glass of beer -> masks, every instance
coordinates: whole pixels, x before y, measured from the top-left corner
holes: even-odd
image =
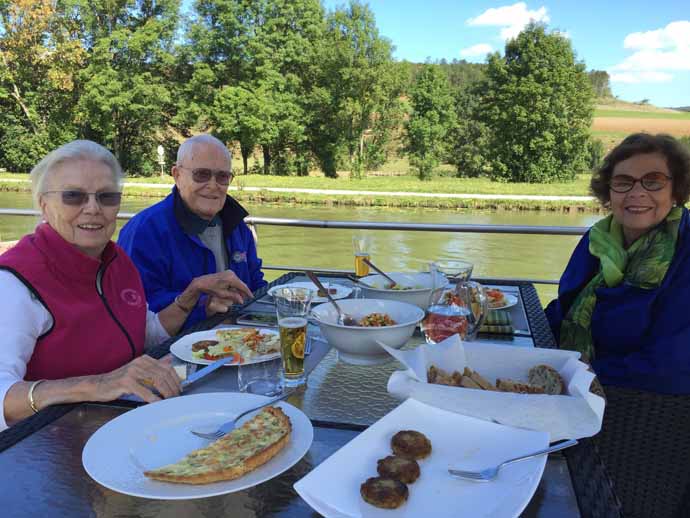
[[[362,260],[370,258],[370,240],[369,236],[360,234],[353,236],[353,245],[355,261],[355,276],[362,277],[369,274],[369,266]]]
[[[284,383],[284,387],[293,387],[304,384],[306,380],[304,369],[304,354],[307,337],[307,320],[314,291],[306,288],[286,288],[277,289],[273,296],[275,301],[280,337]]]

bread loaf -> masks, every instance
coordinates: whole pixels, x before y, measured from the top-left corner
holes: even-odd
[[[543,388],[545,393],[552,395],[559,395],[563,393],[565,384],[558,371],[552,367],[543,364],[530,368],[528,375],[529,384]]]

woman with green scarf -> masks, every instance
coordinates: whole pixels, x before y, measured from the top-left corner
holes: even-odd
[[[584,360],[589,361],[603,384],[674,394],[690,394],[690,220],[685,205],[690,195],[690,153],[671,136],[639,133],[628,137],[609,153],[591,181],[591,191],[611,213],[593,225],[577,246],[559,283],[558,299],[551,302],[545,311],[560,347],[581,352]]]

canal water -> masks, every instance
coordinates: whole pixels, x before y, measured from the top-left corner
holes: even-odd
[[[558,279],[579,237],[447,233],[439,232],[367,231],[372,241],[371,259],[385,270],[424,270],[429,260],[445,258],[465,259],[475,264],[474,275],[482,277],[503,277],[545,279]],[[432,223],[520,225],[588,226],[603,216],[599,214],[585,213],[568,214],[547,211],[451,210],[392,208],[325,207],[293,205],[244,204],[252,216],[329,220]],[[323,229],[258,226],[258,252],[266,265],[301,266],[347,269],[353,267],[352,237],[356,230]],[[0,241],[14,240],[31,231],[37,222],[35,217],[0,217]],[[31,208],[31,196],[26,193],[0,192],[0,208]],[[121,211],[136,212],[158,201],[152,198],[124,198]],[[556,286],[537,286],[542,302],[547,303],[556,293]],[[281,272],[267,271],[267,279],[275,278]]]

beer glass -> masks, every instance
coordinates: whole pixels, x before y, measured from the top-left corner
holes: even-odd
[[[306,380],[304,369],[304,354],[307,337],[307,319],[314,291],[307,288],[279,288],[273,295],[275,301],[280,337],[284,387],[294,387],[304,384]]]
[[[363,261],[370,258],[370,246],[371,244],[369,236],[360,234],[352,237],[355,262],[355,275],[359,277],[365,276],[369,274],[369,266]]]

